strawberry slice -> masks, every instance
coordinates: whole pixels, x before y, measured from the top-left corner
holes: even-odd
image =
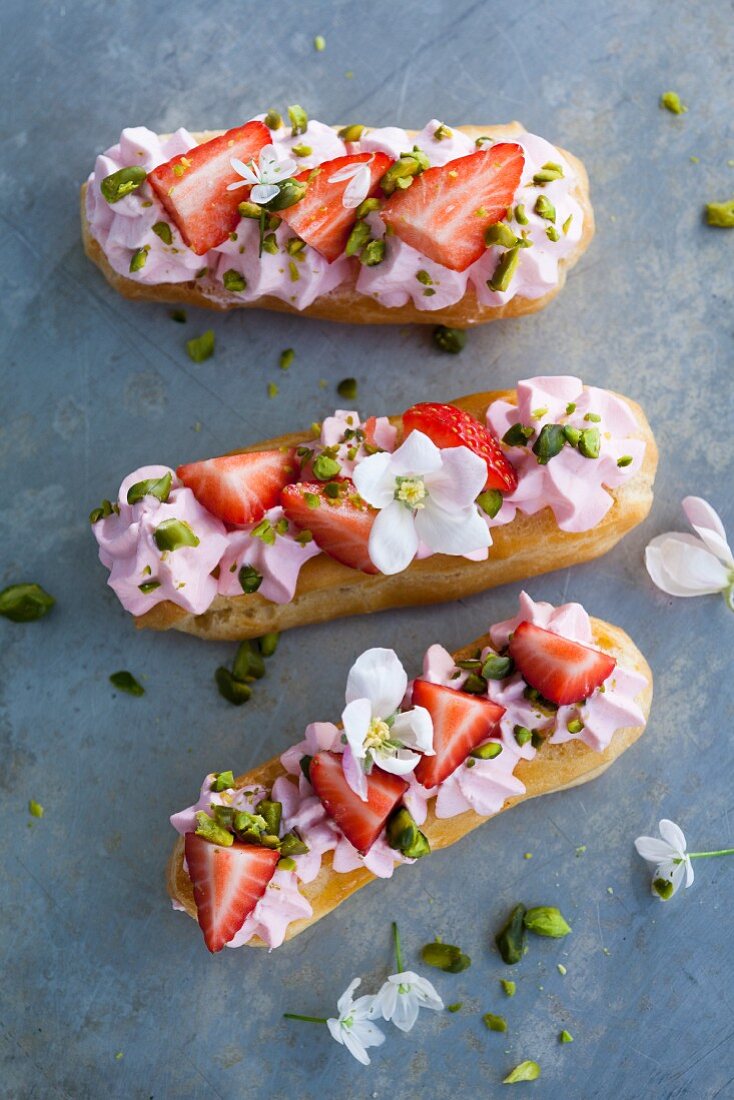
[[[511,205],[520,182],[524,164],[524,154],[521,146],[513,143],[501,143],[451,161],[441,167],[430,168],[414,178],[410,188],[393,193],[382,210],[383,219],[399,238],[429,258],[453,270],[464,271],[486,252],[484,235],[487,228],[501,219]]]
[[[420,403],[409,408],[403,415],[403,423],[406,436],[411,430],[419,430],[426,435],[440,448],[464,446],[486,461],[487,467],[487,480],[484,489],[496,489],[508,494],[516,489],[518,481],[516,473],[493,434],[474,417],[467,412],[451,405],[435,403]]]
[[[303,198],[293,206],[277,212],[283,221],[301,238],[332,262],[344,252],[350,232],[357,218],[357,208],[348,208],[343,205],[344,194],[351,180],[330,181],[335,174],[352,165],[367,164],[370,172],[370,187],[365,197],[374,195],[378,189],[379,182],[393,160],[385,153],[376,152],[346,155],[324,162],[315,169],[309,169],[296,176],[298,180],[308,182],[308,188]]]
[[[279,503],[281,491],[296,476],[298,465],[293,450],[270,450],[228,455],[183,465],[177,468],[177,475],[186,487],[191,489],[199,502],[213,514],[228,524],[245,525],[259,521],[267,510]]]
[[[346,479],[329,483],[329,491],[338,492],[337,496],[329,496],[323,482],[302,482],[288,486],[282,491],[281,501],[286,517],[302,530],[309,530],[319,548],[336,560],[352,568],[373,574],[379,572],[369,556],[368,541],[377,511],[365,503],[357,493],[351,481]],[[332,490],[332,486],[338,486],[338,490]]]
[[[278,851],[262,847],[234,842],[231,847],[221,847],[191,832],[185,835],[185,853],[189,876],[193,884],[198,919],[207,948],[213,953],[220,951],[237,933],[262,896],[274,874],[280,855]]]
[[[469,694],[417,678],[413,684],[412,705],[425,707],[431,715],[434,731],[433,738],[434,756],[423,756],[414,772],[416,779],[426,788],[437,786],[456,770],[466,759],[472,750],[485,741],[494,733],[505,709],[486,698]]]
[[[224,242],[239,222],[238,204],[250,193],[246,189],[227,191],[227,185],[242,179],[231,166],[231,158],[238,158],[245,163],[258,157],[261,149],[271,141],[270,131],[262,122],[250,121],[188,151],[153,169],[148,176],[148,181],[187,245],[199,256]]]
[[[524,620],[515,630],[510,641],[509,653],[525,681],[546,699],[561,706],[579,702],[585,699],[609,677],[616,666],[616,660],[604,653],[558,635]]]
[[[375,767],[367,778],[367,801],[363,801],[347,783],[342,766],[342,759],[340,755],[326,751],[315,754],[309,766],[310,781],[328,814],[350,842],[362,855],[366,855],[380,834],[390,813],[408,788],[408,783],[399,776],[387,773]]]

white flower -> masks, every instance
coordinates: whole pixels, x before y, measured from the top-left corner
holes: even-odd
[[[696,535],[681,533],[667,533],[656,537],[648,544],[645,554],[646,568],[655,585],[672,596],[684,597],[723,592],[728,605],[734,611],[734,556],[727,542],[725,530],[717,513],[706,501],[698,497],[686,497],[682,503],[683,510]]]
[[[356,1059],[364,1065],[370,1065],[370,1058],[367,1052],[367,1048],[381,1045],[385,1040],[384,1034],[370,1019],[374,996],[363,996],[354,1001],[351,996],[361,982],[361,978],[355,978],[337,1002],[338,1017],[325,1020],[332,1036],[336,1041],[345,1046]]]
[[[353,209],[357,207],[367,198],[371,183],[371,175],[370,166],[374,158],[370,157],[368,161],[353,163],[344,166],[329,177],[328,182],[333,183],[342,182],[346,180],[350,181],[344,192],[342,199],[342,205],[347,209]]]
[[[265,205],[279,193],[279,184],[294,173],[297,167],[296,161],[289,158],[279,161],[277,149],[272,145],[266,145],[260,152],[258,165],[254,160],[246,164],[236,158],[231,158],[230,163],[232,167],[243,179],[228,185],[227,190],[231,191],[248,186],[252,186],[250,197],[252,202]]]
[[[370,773],[374,764],[393,774],[404,775],[414,770],[420,759],[419,753],[433,755],[433,726],[430,714],[423,706],[399,712],[408,684],[407,675],[395,652],[391,649],[373,648],[362,654],[350,669],[345,695],[347,705],[341,714],[346,742],[343,764],[345,776],[350,786],[365,802],[368,796],[365,775]]]
[[[439,1011],[444,1008],[443,1002],[431,982],[412,971],[403,971],[389,976],[373,999],[372,1014],[374,1018],[380,1017],[386,1021],[390,1021],[402,1031],[409,1032],[416,1022],[421,1008]]]
[[[634,841],[637,852],[640,856],[655,867],[651,891],[662,900],[666,900],[679,890],[685,875],[685,887],[689,888],[695,879],[690,857],[686,851],[686,838],[678,825],[669,819],[662,819],[659,823],[659,831],[662,839],[646,836],[639,837]]]
[[[384,574],[392,575],[403,571],[412,560],[421,542],[435,553],[460,555],[488,547],[491,539],[486,523],[480,516],[475,500],[486,482],[487,473],[485,461],[465,447],[440,449],[422,432],[414,430],[397,450],[391,453],[383,452],[369,456],[357,466],[354,472],[354,483],[362,498],[380,511],[372,527],[369,540],[369,553],[374,564]]]

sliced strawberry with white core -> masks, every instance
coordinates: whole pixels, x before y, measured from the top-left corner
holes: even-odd
[[[375,767],[367,778],[367,800],[363,801],[347,782],[343,769],[341,756],[330,752],[321,752],[314,756],[309,765],[309,779],[328,814],[350,842],[362,855],[366,855],[380,834],[390,814],[408,788],[408,783],[399,776],[387,773]]]
[[[176,473],[185,486],[191,489],[198,501],[214,515],[230,525],[245,525],[259,521],[267,510],[279,503],[282,489],[297,475],[298,465],[293,450],[272,450],[228,455],[179,466]]]
[[[508,494],[517,488],[517,474],[492,433],[469,413],[452,405],[436,403],[420,403],[409,408],[402,416],[405,435],[414,430],[419,430],[429,437],[439,448],[464,446],[483,459],[487,465],[487,481],[484,489],[496,489]]]
[[[213,953],[220,951],[238,932],[263,895],[274,874],[280,856],[277,851],[254,845],[246,845],[235,841],[231,847],[221,847],[193,833],[186,833],[185,838],[185,854],[189,877],[193,884],[198,920],[207,947]]]
[[[364,199],[377,193],[379,182],[393,161],[384,152],[352,154],[327,161],[315,168],[303,171],[295,178],[308,183],[308,188],[303,198],[291,207],[277,212],[292,231],[332,262],[344,252],[350,232],[357,218],[356,206],[344,206],[345,193],[356,177],[344,174],[346,169],[364,165],[370,175],[363,192]]]
[[[231,166],[231,158],[237,158],[245,163],[257,159],[261,149],[271,142],[270,130],[261,122],[251,121],[173,158],[149,172],[148,181],[186,243],[198,256],[223,243],[239,222],[238,204],[247,197],[247,189],[227,190],[228,185],[242,179]]]
[[[286,517],[303,531],[310,531],[318,547],[337,561],[366,573],[376,574],[378,570],[370,558],[368,546],[371,529],[378,512],[361,499],[351,481],[345,479],[328,483],[328,490],[321,482],[302,482],[287,486],[282,492],[281,501]],[[338,494],[330,497],[329,492]]]
[[[509,654],[525,681],[546,699],[559,705],[566,705],[583,701],[610,676],[616,666],[615,658],[525,621],[515,629],[509,644]]]
[[[429,258],[455,271],[464,271],[487,251],[484,236],[487,228],[503,218],[514,199],[523,172],[524,154],[521,146],[513,143],[501,143],[449,162],[444,166],[430,168],[414,178],[410,188],[393,193],[382,210],[382,218],[399,238]]]
[[[434,735],[433,744],[435,756],[423,756],[415,770],[415,777],[426,788],[435,787],[453,773],[467,758],[473,749],[490,738],[497,728],[505,709],[486,698],[459,691],[418,678],[413,684],[412,705],[425,707],[432,716]]]

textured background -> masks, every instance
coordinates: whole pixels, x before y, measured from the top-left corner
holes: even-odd
[[[2,1096],[17,1098],[384,1098],[497,1096],[506,1070],[524,1058],[539,1060],[543,1079],[525,1089],[546,1098],[734,1096],[731,908],[734,861],[698,862],[695,887],[666,906],[655,903],[631,841],[666,815],[680,821],[694,849],[732,845],[732,617],[718,597],[676,602],[653,589],[642,568],[642,549],[652,534],[683,525],[678,502],[693,491],[712,499],[734,533],[730,423],[731,398],[733,234],[702,225],[702,203],[734,193],[733,5],[529,0],[517,10],[486,1],[262,4],[191,0],[154,4],[4,0],[2,138],[0,584],[37,579],[59,599],[52,616],[33,626],[0,622],[2,767]],[[378,882],[281,951],[206,953],[194,924],[169,909],[161,876],[173,837],[166,817],[191,801],[208,769],[245,769],[294,741],[308,720],[338,715],[350,661],[367,645],[394,645],[411,671],[434,639],[454,648],[515,610],[517,585],[459,603],[306,629],[287,636],[247,709],[233,709],[216,694],[211,675],[234,647],[136,632],[105,583],[85,517],[135,465],[206,457],[320,418],[335,406],[337,381],[356,375],[362,412],[398,411],[417,399],[441,400],[552,371],[571,371],[640,399],[658,433],[662,463],[651,519],[603,561],[530,582],[535,598],[574,598],[630,631],[655,668],[656,696],[648,735],[595,786],[529,803],[389,882]],[[129,123],[167,130],[235,125],[261,108],[294,102],[326,121],[420,126],[433,115],[449,123],[519,120],[586,159],[598,218],[598,237],[549,311],[475,331],[460,359],[440,355],[425,330],[342,327],[252,312],[212,317],[190,312],[187,328],[172,323],[167,309],[118,299],[84,258],[79,243],[77,189],[99,152]],[[365,1070],[320,1029],[280,1020],[284,1010],[326,1014],[354,974],[375,989],[390,966],[389,920],[399,918],[409,960],[435,932],[463,946],[474,962],[461,976],[431,974],[447,1002],[464,1001],[460,1014],[424,1017],[408,1039],[395,1032]],[[516,900],[560,906],[575,930],[564,943],[538,940],[511,976],[519,982],[516,999],[506,1001],[496,980],[507,973],[490,945],[493,931]],[[211,325],[217,333],[216,358],[197,366],[186,357],[184,339]],[[119,667],[131,669],[147,685],[144,699],[114,695],[107,676]],[[677,89],[691,110],[679,119],[657,108],[659,94]],[[485,1031],[480,1013],[505,1012],[511,1028],[505,1037]],[[289,375],[278,372],[278,354],[292,345],[297,355]],[[27,799],[43,802],[46,818],[28,823]],[[327,37],[326,53],[312,49],[317,32]],[[265,395],[270,379],[281,385],[277,400]],[[576,1042],[559,1046],[563,1026]]]

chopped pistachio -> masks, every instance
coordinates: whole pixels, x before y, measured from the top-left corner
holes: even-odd
[[[161,582],[153,579],[152,581],[144,582],[138,585],[139,590],[144,594],[149,594],[156,590],[161,586]]]
[[[430,286],[433,284],[433,280],[429,272],[421,268],[416,274],[416,278],[418,282],[425,286]]]
[[[504,252],[500,257],[492,277],[487,281],[487,285],[492,291],[499,292],[503,292],[507,290],[513,277],[518,265],[520,256],[520,251],[518,247],[514,247]]]
[[[231,769],[220,772],[214,773],[213,781],[210,786],[210,790],[217,793],[234,788],[235,782],[233,771]]]
[[[484,1014],[482,1018],[484,1023],[488,1030],[503,1033],[507,1032],[507,1023],[504,1017],[489,1012]]]
[[[545,424],[542,428],[539,435],[532,448],[533,452],[536,456],[539,464],[547,465],[550,460],[561,452],[566,442],[566,437],[563,426],[558,424]]]
[[[238,575],[239,582],[244,593],[251,594],[257,591],[262,583],[263,577],[261,573],[254,567],[248,564],[244,564],[240,569]]]
[[[187,319],[186,311],[178,309],[174,309],[169,314],[170,318],[175,322],[181,324],[186,323]]]
[[[601,422],[602,417],[598,414],[592,412],[588,412],[583,417],[584,421],[589,422]]]
[[[238,211],[241,217],[258,221],[262,213],[262,208],[260,205],[250,201],[244,201],[238,204]]]
[[[172,475],[170,471],[159,478],[146,479],[136,483],[127,492],[127,503],[133,505],[144,499],[148,495],[152,496],[161,502],[166,502],[169,497],[172,481]]]
[[[515,725],[513,730],[516,741],[518,745],[523,746],[532,740],[532,731],[528,728],[521,725]]]
[[[683,104],[678,93],[671,91],[667,91],[662,94],[660,98],[660,106],[677,115],[687,112],[688,107]]]
[[[598,428],[591,428],[582,430],[578,445],[578,451],[585,457],[591,459],[595,459],[599,457],[600,449],[600,433]]]
[[[172,232],[171,227],[167,222],[159,221],[152,226],[152,230],[165,244],[170,245],[172,244]]]
[[[508,430],[502,438],[502,442],[509,446],[526,446],[529,440],[534,435],[534,429],[529,426],[525,426],[520,423],[514,423]]]
[[[269,254],[273,255],[277,254],[279,250],[278,247],[277,239],[274,233],[270,233],[264,236],[262,246],[263,250]]]
[[[145,245],[133,252],[129,266],[129,272],[134,273],[140,270],[145,266],[150,249],[150,245]]]
[[[264,124],[271,130],[277,130],[281,128],[282,124],[282,115],[274,109],[269,109],[264,118]]]
[[[533,854],[529,852],[525,852],[527,853],[524,853],[523,857],[525,860],[529,860],[533,858]]]
[[[114,204],[139,188],[145,181],[147,174],[146,170],[141,166],[131,166],[122,168],[104,178],[101,182],[100,189],[102,195],[108,203]]]
[[[525,942],[525,931],[524,920],[526,913],[525,905],[519,903],[512,910],[505,925],[495,937],[495,943],[504,962],[509,965],[513,965],[519,962],[524,954]]]
[[[11,585],[0,591],[0,614],[11,621],[20,623],[36,621],[44,616],[51,610],[55,603],[55,598],[45,591],[42,587],[35,583],[20,583]]]
[[[524,204],[518,204],[515,208],[514,217],[518,224],[525,226],[529,224],[529,219],[526,213]]]
[[[625,455],[620,457],[617,461],[617,465],[619,468],[623,468],[627,467],[632,464],[633,460],[633,456],[629,455]]]
[[[401,806],[389,818],[386,829],[386,838],[390,847],[399,851],[407,857],[417,859],[429,854],[431,850],[428,839],[418,827],[412,816],[406,808]]]
[[[288,178],[279,183],[279,193],[268,202],[267,207],[268,211],[275,211],[287,209],[302,199],[306,192],[308,185],[306,181],[300,181],[293,178]]]
[[[121,670],[110,675],[109,679],[113,686],[118,690],[131,695],[139,697],[145,694],[145,690],[142,686],[130,672],[125,670]]]
[[[357,215],[358,219],[362,219],[371,213],[380,210],[382,205],[381,200],[376,197],[367,197],[357,208]]]
[[[339,138],[346,142],[358,142],[365,128],[364,125],[358,124],[353,124],[344,127],[339,130],[338,133]]]
[[[308,508],[313,509],[319,508],[321,503],[320,498],[317,494],[306,492],[304,495],[304,500]]]
[[[288,267],[290,279],[291,282],[297,282],[300,278],[300,274],[294,260],[289,260]]]
[[[357,220],[354,225],[349,235],[345,249],[345,255],[350,256],[357,255],[370,240],[371,236],[371,231],[369,226],[364,220]]]
[[[503,498],[501,492],[496,489],[489,489],[480,493],[476,499],[476,502],[489,518],[494,518],[498,513],[502,506]]]
[[[500,755],[503,747],[501,743],[497,741],[489,741],[471,751],[470,756],[476,759],[486,760],[493,759]]]
[[[451,354],[457,354],[462,351],[466,344],[467,334],[465,330],[441,325],[434,327],[433,334],[433,339],[435,344],[441,351]]]
[[[206,330],[204,333],[187,341],[186,346],[187,352],[191,360],[197,363],[201,363],[208,359],[214,354],[215,346],[215,333],[211,330]]]
[[[348,400],[352,400],[356,398],[358,388],[356,379],[352,378],[346,378],[338,383],[337,388],[338,395]]]
[[[498,654],[490,653],[486,658],[482,666],[482,676],[489,680],[500,680],[509,676],[514,671],[514,663],[509,656],[502,656]]]
[[[252,535],[260,540],[267,545],[274,545],[276,540],[276,532],[269,519],[265,517],[253,528]]]
[[[313,151],[312,147],[300,142],[299,144],[291,147],[291,150],[294,155],[298,157],[308,157],[312,155]]]
[[[517,1065],[503,1080],[503,1083],[515,1083],[535,1080],[539,1078],[541,1073],[539,1065],[535,1061],[526,1060]]]
[[[280,845],[280,851],[285,856],[292,856],[301,854],[305,854],[310,850],[304,842],[295,832],[291,831],[282,838]]]
[[[533,182],[539,186],[543,186],[549,182],[564,178],[563,170],[561,165],[554,162],[548,162],[533,175]]]
[[[28,811],[30,815],[36,818],[42,818],[44,815],[44,809],[42,805],[34,800],[30,799],[28,803]]]
[[[252,691],[249,684],[237,680],[227,668],[220,666],[215,673],[215,679],[220,695],[234,705],[241,705],[251,698]]]
[[[471,964],[471,960],[459,947],[436,941],[423,947],[421,951],[421,958],[426,964],[450,973],[458,973],[468,968]]]
[[[517,237],[505,222],[501,221],[487,227],[484,236],[485,244],[489,247],[496,246],[504,248],[514,248],[518,243]]]
[[[278,396],[279,390],[277,383],[270,381],[267,385],[267,392],[268,398],[273,399]]]
[[[582,719],[578,718],[572,718],[567,724],[567,728],[568,732],[575,735],[581,732],[584,728],[584,723]]]
[[[280,636],[278,632],[269,632],[257,639],[260,652],[264,658],[268,658],[274,655],[278,646]]]
[[[581,430],[570,425],[564,425],[563,429],[566,440],[572,447],[578,447],[582,432]]]
[[[295,137],[306,132],[308,125],[308,117],[302,106],[295,104],[287,107],[287,112],[292,128],[292,136]]]
[[[538,935],[554,938],[563,938],[571,932],[571,928],[556,907],[542,906],[529,909],[524,916],[524,924],[527,929]]]
[[[405,190],[412,184],[413,179],[429,167],[430,163],[426,155],[415,145],[410,153],[402,153],[398,160],[393,163],[381,179],[381,187],[385,194],[391,194],[396,190]]]
[[[213,819],[203,811],[198,811],[196,815],[197,826],[195,831],[197,835],[213,843],[223,846],[231,846],[234,841],[234,836],[229,830],[220,825]]]
[[[560,238],[557,228],[553,225],[549,225],[545,231],[547,238],[553,243],[557,242]]]
[[[313,757],[310,755],[306,754],[300,758],[299,764],[301,771],[305,778],[310,782],[310,767]]]
[[[433,134],[433,139],[439,142],[452,136],[452,130],[444,124],[442,122],[436,129]]]
[[[157,548],[163,552],[168,551],[172,552],[184,547],[196,547],[200,545],[200,540],[187,521],[172,517],[161,522],[155,529],[153,535]]]
[[[323,52],[326,47],[326,43],[325,38],[321,35],[315,35],[313,42],[314,47],[317,52]]]
[[[445,1006],[447,1011],[453,1014],[459,1012],[463,1005],[463,1002],[456,1002]]]
[[[312,468],[314,477],[320,481],[328,481],[337,476],[341,471],[341,464],[333,458],[323,452],[314,460]]]
[[[485,144],[493,145],[493,137],[482,135],[475,139],[475,146],[480,149],[484,147]]]
[[[568,232],[572,223],[573,218],[573,214],[569,214],[569,215],[562,225],[562,231],[565,236]]]
[[[514,981],[506,979],[500,979],[500,983],[502,987],[505,994],[509,997],[513,997],[516,992],[516,984]]]
[[[282,351],[279,358],[279,365],[280,369],[286,371],[291,367],[295,357],[295,353],[293,348],[287,348]]]
[[[577,847],[575,853],[577,858],[585,853],[587,849],[587,845],[581,845]]]
[[[268,833],[278,835],[282,816],[282,803],[265,798],[258,803],[255,808],[255,813],[260,815],[265,821]]]
[[[556,213],[556,208],[546,195],[540,194],[537,199],[534,206],[534,211],[542,218],[552,223],[555,223]]]
[[[223,284],[225,289],[230,292],[236,293],[243,292],[247,286],[247,282],[244,276],[235,269],[229,269],[223,275]]]
[[[710,203],[706,204],[706,218],[709,225],[717,227],[727,227],[734,228],[734,198],[720,203]]]
[[[236,652],[232,667],[232,674],[235,679],[244,682],[262,678],[265,674],[265,667],[263,657],[255,641],[247,639],[243,641],[239,646]]]
[[[385,255],[386,245],[384,240],[371,240],[363,249],[360,256],[360,262],[365,266],[378,266],[384,259]]]
[[[559,1041],[563,1044],[565,1044],[573,1042],[573,1038],[571,1034],[564,1028],[559,1035]]]

